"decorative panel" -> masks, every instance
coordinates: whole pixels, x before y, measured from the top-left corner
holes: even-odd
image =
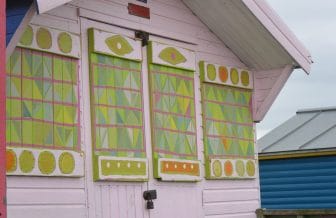
[[[18,45],[20,47],[26,48],[43,51],[64,56],[68,56],[76,58],[80,58],[80,37],[72,33],[67,32],[47,27],[38,26],[30,24],[28,25],[21,38]]]
[[[175,47],[158,44],[151,41],[148,47],[149,61],[149,71],[151,106],[152,134],[152,140],[154,168],[154,177],[162,180],[179,181],[197,181],[200,177],[200,163],[197,159],[197,150],[196,131],[195,108],[194,81],[194,69],[191,65],[194,61],[194,54],[184,52],[185,50]],[[184,65],[180,65],[180,63],[189,63],[190,66]],[[154,54],[161,54],[155,58]],[[152,62],[156,59],[161,59],[159,61]],[[160,64],[164,61],[164,65]]]
[[[100,180],[143,181],[148,179],[148,165],[146,157],[143,113],[142,80],[141,63],[138,58],[141,58],[141,47],[133,45],[138,45],[138,41],[116,34],[99,31],[91,28],[89,32],[90,78],[92,122],[94,173],[94,180]]]
[[[83,158],[80,151],[80,132],[78,87],[78,60],[73,58],[62,56],[55,54],[17,47],[11,56],[7,64],[6,99],[6,133],[7,155],[7,175],[59,176],[79,176],[83,175]],[[40,170],[44,167],[52,167],[48,170]],[[14,165],[20,168],[14,170]],[[62,166],[56,167],[59,162]],[[35,162],[41,159],[41,163]],[[28,170],[21,170],[28,167]],[[14,162],[17,158],[18,163]]]
[[[254,138],[254,133],[252,113],[252,93],[250,81],[253,78],[250,72],[224,66],[200,62],[200,70],[202,81],[202,94],[203,116],[203,121],[206,170],[206,177],[209,179],[228,179],[235,178],[240,179],[255,178]],[[231,79],[229,75],[224,76],[217,70],[222,68],[229,69],[235,69],[238,74],[237,79],[233,79],[234,83],[227,84],[224,82]],[[241,78],[242,72],[246,72],[248,76],[248,80]],[[240,88],[244,83],[246,88]],[[223,83],[218,82],[223,80]]]

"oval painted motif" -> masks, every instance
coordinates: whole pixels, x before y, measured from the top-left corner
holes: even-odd
[[[33,30],[33,29],[29,24],[25,31],[22,35],[20,39],[20,43],[25,46],[30,46],[32,44],[34,35]]]
[[[221,81],[221,82],[225,83],[227,81],[228,77],[228,71],[226,67],[224,66],[220,66],[219,69],[219,77]]]
[[[54,172],[56,165],[55,161],[55,157],[54,157],[53,153],[52,153],[48,151],[44,151],[40,153],[38,159],[38,166],[42,174],[50,174]]]
[[[19,158],[19,162],[20,170],[24,173],[29,173],[34,169],[35,163],[35,158],[32,152],[27,150],[23,150],[25,151],[22,151]]]
[[[71,34],[65,33],[67,32],[63,32],[58,35],[58,46],[61,51],[66,54],[71,52],[72,50],[72,39],[70,35]]]
[[[6,172],[11,173],[9,172],[14,172],[17,168],[17,157],[15,152],[11,149],[7,150],[6,151]]]
[[[185,57],[176,49],[172,47],[167,47],[161,51],[159,55],[160,59],[161,59],[166,62],[173,65],[177,65],[183,63],[185,63],[187,61]]]
[[[38,29],[36,36],[37,43],[40,48],[43,49],[50,49],[52,45],[52,37],[50,31],[47,29],[42,27]]]
[[[123,56],[132,52],[133,50],[132,46],[130,44],[125,38],[120,35],[114,35],[116,36],[112,36],[106,39],[105,42],[109,49],[114,53],[119,56]]]
[[[247,85],[248,87],[250,83],[249,74],[247,71],[242,71],[241,74],[241,81],[243,85],[247,87]]]
[[[250,161],[247,161],[246,165],[246,169],[248,176],[252,176],[251,177],[255,175],[255,163],[253,161],[249,160]]]
[[[212,167],[213,172],[216,178],[217,177],[221,177],[222,175],[222,166],[220,161],[218,160],[217,160],[213,162]]]
[[[207,76],[209,80],[214,81],[216,78],[216,69],[214,65],[212,64],[208,64],[207,67]]]
[[[226,162],[225,160],[224,167],[224,171],[226,176],[232,176],[233,172],[233,166],[231,161],[227,160]]]
[[[61,154],[59,158],[59,167],[62,173],[65,174],[69,174],[73,173],[73,172],[75,168],[75,160],[72,154],[68,152],[65,152]]]
[[[235,68],[231,68],[230,72],[230,76],[232,84],[236,85],[237,83],[238,85],[239,79],[239,74],[237,69]]]
[[[245,166],[243,161],[241,160],[237,160],[235,165],[236,167],[236,171],[238,175],[238,176],[243,177],[245,173]]]

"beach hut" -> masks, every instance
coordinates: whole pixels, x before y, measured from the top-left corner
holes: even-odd
[[[328,108],[318,108],[302,110],[297,111],[296,115],[291,118],[258,140],[259,152],[260,177],[261,191],[261,207],[267,209],[280,210],[315,210],[315,214],[318,215],[317,210],[335,209],[336,203],[335,192],[336,194],[336,170],[335,166],[336,160],[336,107],[330,107]],[[323,212],[333,218],[336,214],[335,210],[331,213]],[[321,215],[324,214],[320,211]]]
[[[255,217],[255,210],[260,207],[257,155],[255,148],[255,122],[261,121],[295,67],[301,68],[308,73],[312,62],[310,55],[265,1],[235,0],[208,1],[196,0],[128,0],[38,0],[30,7],[22,6],[22,1],[11,0],[11,5],[23,8],[13,32],[7,44],[6,89],[6,141],[7,201],[9,217],[91,218],[110,217],[233,217],[246,218]]]

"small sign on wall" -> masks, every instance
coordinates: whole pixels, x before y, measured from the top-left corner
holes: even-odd
[[[145,7],[143,6],[130,3],[128,5],[128,10],[129,14],[144,18],[150,19],[150,9],[147,7]]]

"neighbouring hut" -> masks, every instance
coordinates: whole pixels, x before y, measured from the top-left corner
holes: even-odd
[[[331,216],[328,212],[322,211],[319,212],[315,210],[336,209],[336,107],[329,108],[317,108],[297,111],[296,115],[291,118],[258,140],[259,152],[260,179],[261,189],[261,207],[267,210],[271,209],[275,210],[313,210],[315,215],[322,214],[329,214],[329,217],[335,217],[336,211],[333,211]]]

